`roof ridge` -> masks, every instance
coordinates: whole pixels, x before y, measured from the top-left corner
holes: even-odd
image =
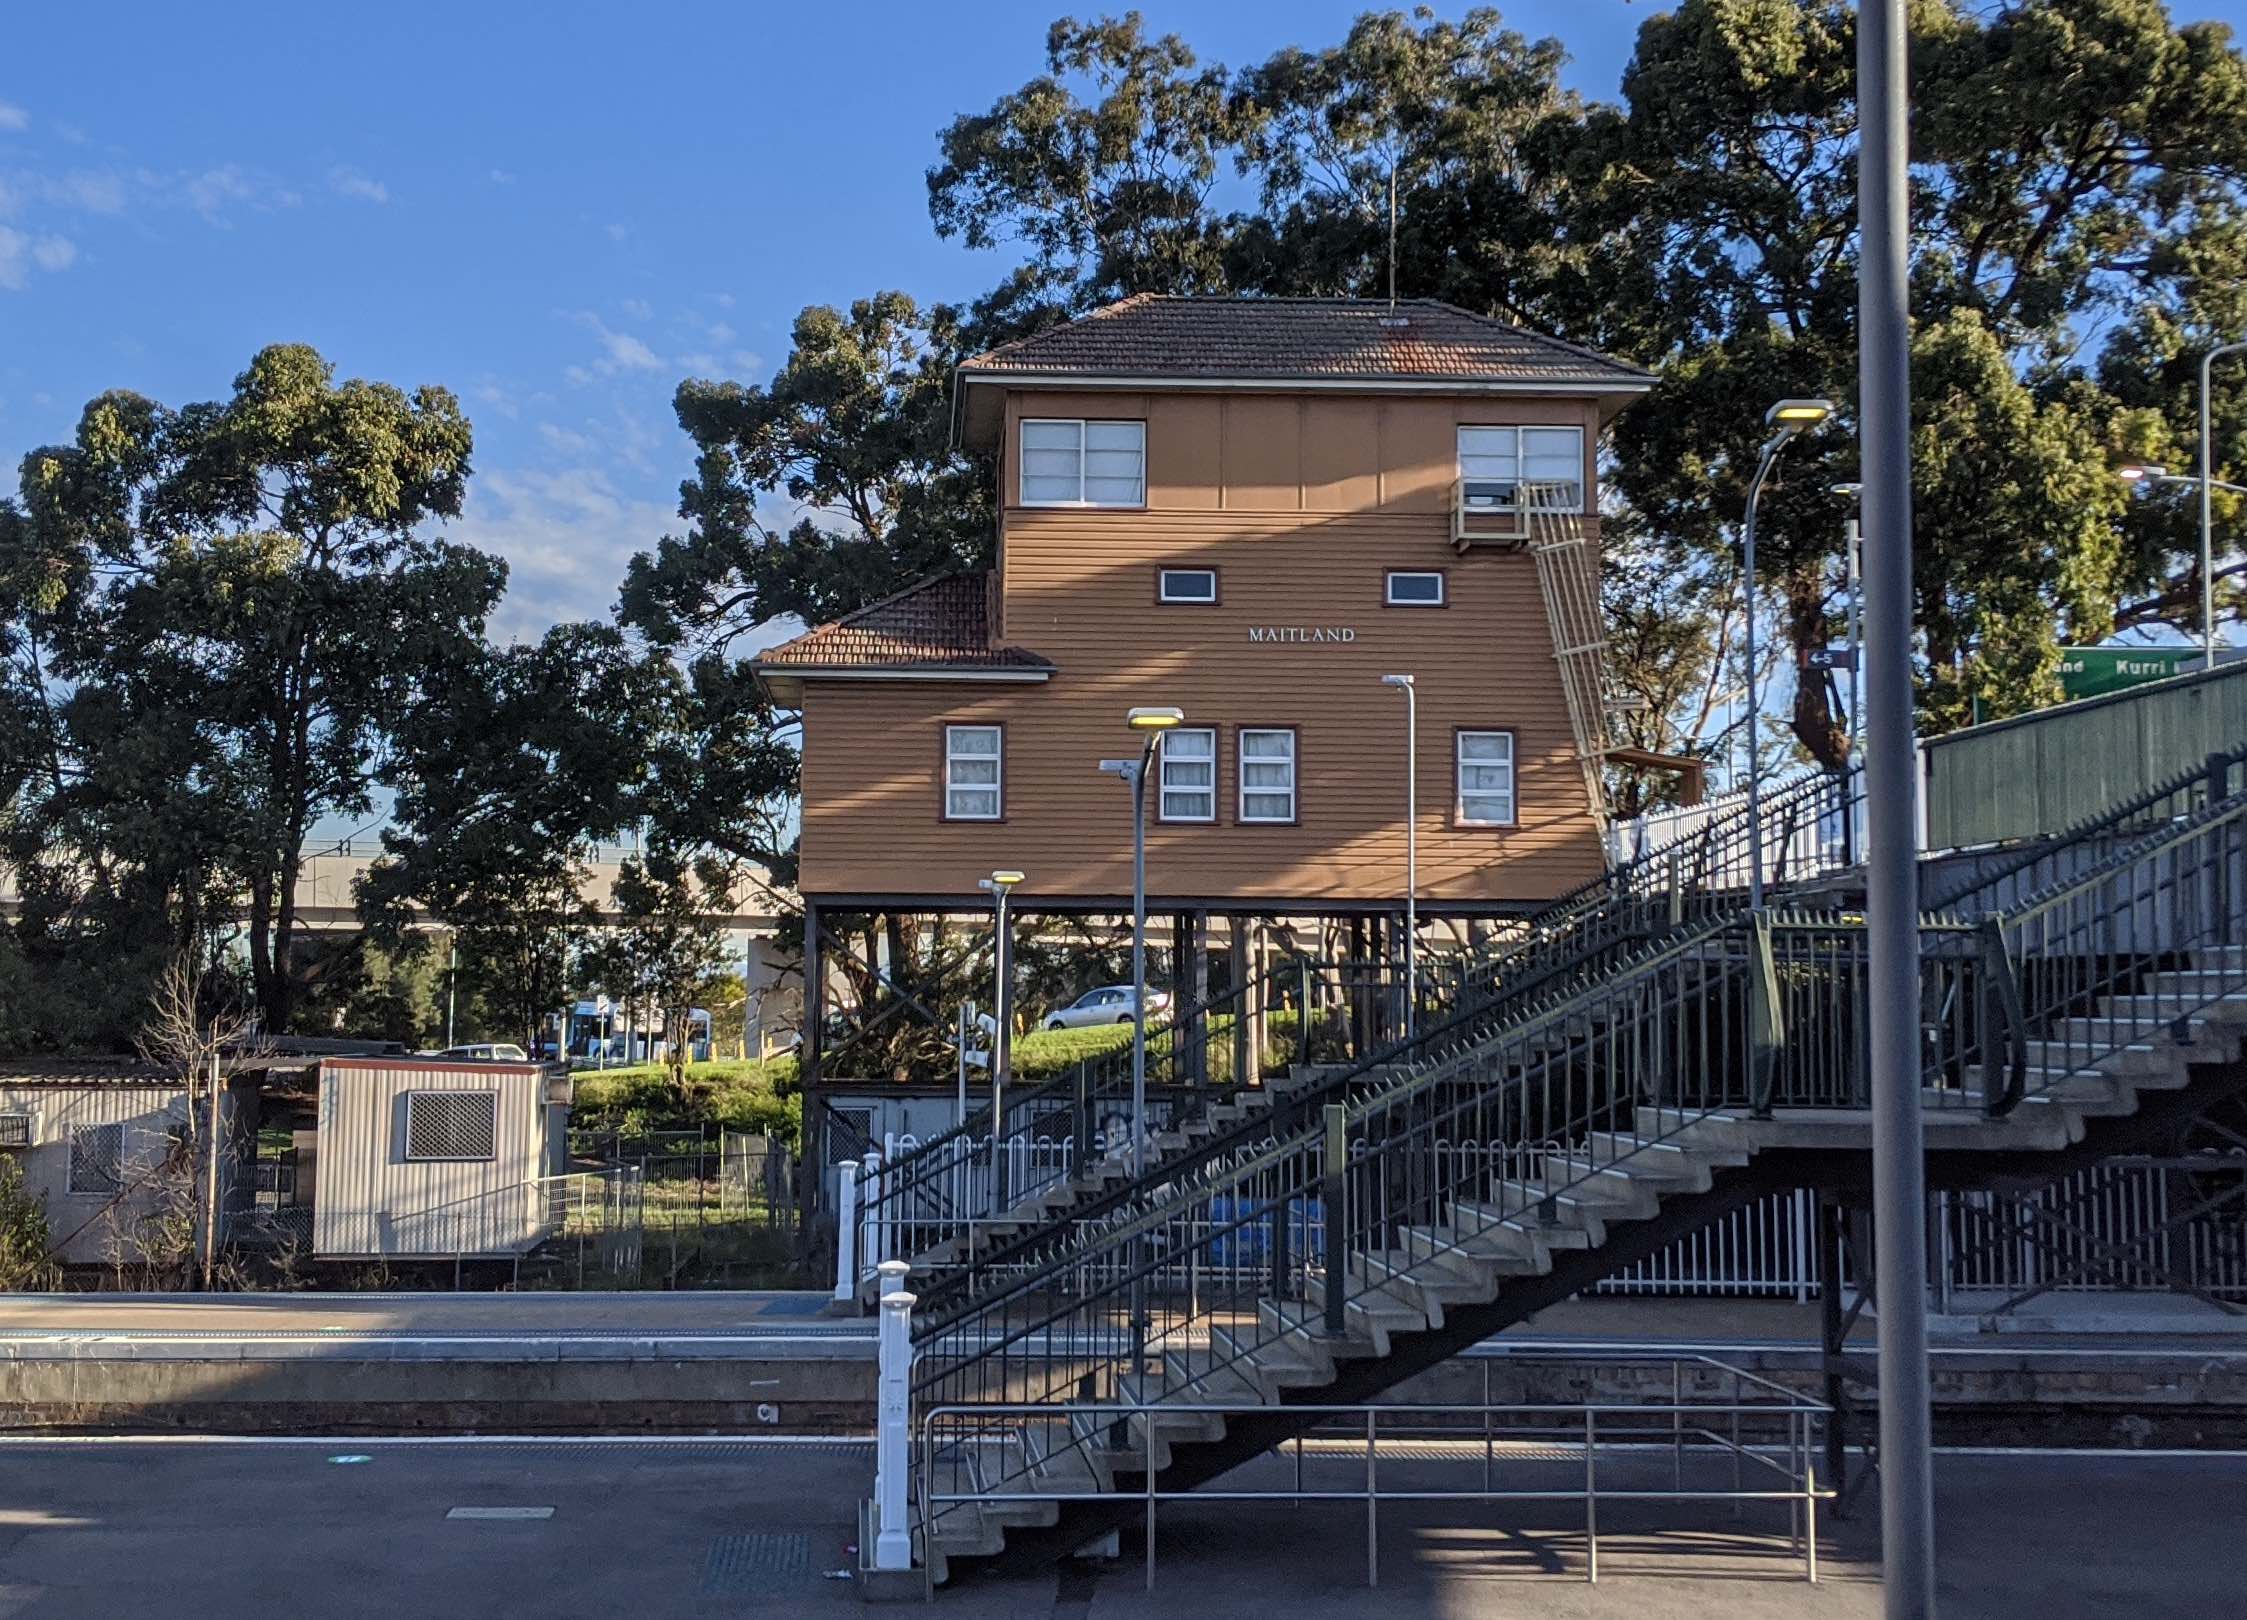
[[[1595,348],[1553,335],[1535,327],[1489,315],[1484,315],[1445,300],[1430,298],[1422,298],[1414,301],[1451,311],[1469,318],[1500,326],[1551,347],[1650,377],[1657,375],[1649,369],[1615,357]]]

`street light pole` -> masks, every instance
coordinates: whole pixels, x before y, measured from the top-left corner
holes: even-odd
[[[2202,635],[2205,669],[2215,668],[2214,591],[2211,496],[2214,485],[2210,395],[2212,362],[2227,353],[2247,351],[2247,340],[2214,347],[2202,355],[2199,368],[2199,527],[2202,599]]]
[[[1763,906],[1764,887],[1758,739],[1760,715],[1756,660],[1756,527],[1758,504],[1764,486],[1786,444],[1798,433],[1827,419],[1835,407],[1823,399],[1787,399],[1776,402],[1766,413],[1765,423],[1776,431],[1763,446],[1746,497],[1743,524],[1744,627],[1747,758],[1747,806],[1749,822],[1750,906],[1756,910]]]
[[[996,1023],[991,1054],[993,1129],[995,1135],[1003,1134],[1003,1101],[1011,1064],[1011,936],[1008,918],[1009,895],[1013,887],[1024,881],[1024,873],[1017,870],[999,870],[978,881],[978,886],[992,894],[995,904],[994,975],[996,979],[994,1013]]]
[[[1920,998],[1911,655],[1912,505],[1911,501],[1909,247],[1905,0],[1862,0],[1858,14],[1861,437],[1866,566],[1867,738],[1867,923],[1869,958],[1865,1016],[1869,1031],[1878,1352],[1878,1407],[1884,1611],[1889,1620],[1929,1620],[1936,1612],[1926,1307],[1925,1169],[1921,1103]]]
[[[1138,759],[1103,760],[1100,770],[1123,778],[1133,799],[1133,1051],[1131,1172],[1135,1181],[1142,1172],[1146,1127],[1145,1075],[1146,1023],[1145,953],[1146,909],[1144,783],[1156,759],[1162,735],[1183,720],[1183,711],[1177,708],[1133,707],[1127,714],[1127,725],[1146,736]]]
[[[1405,940],[1405,987],[1404,1034],[1409,1041],[1415,1034],[1417,1002],[1416,950],[1417,940],[1416,790],[1417,780],[1416,743],[1417,730],[1415,677],[1410,674],[1386,674],[1382,683],[1402,690],[1406,701],[1407,715],[1406,843],[1407,865]]]

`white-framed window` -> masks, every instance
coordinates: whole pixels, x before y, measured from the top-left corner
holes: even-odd
[[[405,1092],[405,1158],[410,1161],[490,1161],[495,1159],[498,1098],[497,1090],[435,1090]]]
[[[1442,606],[1446,604],[1446,577],[1442,571],[1411,571],[1393,570],[1386,573],[1384,603],[1393,606]]]
[[[74,1126],[69,1133],[70,1153],[67,1186],[71,1194],[112,1195],[122,1190],[125,1152],[125,1125],[118,1123]]]
[[[1456,819],[1461,826],[1511,826],[1516,819],[1514,735],[1508,730],[1461,730],[1456,735]]]
[[[1157,601],[1166,604],[1215,605],[1219,599],[1218,571],[1214,568],[1161,568],[1158,573]]]
[[[1238,737],[1239,773],[1238,819],[1244,823],[1288,823],[1297,820],[1297,736],[1292,728],[1242,728]]]
[[[948,725],[945,729],[944,820],[1001,820],[1003,801],[1003,729],[996,725]]]
[[[1145,422],[1133,420],[1024,419],[1021,424],[1020,500],[1024,506],[1073,505],[1108,507],[1139,507],[1145,504]]]
[[[1583,467],[1584,441],[1581,427],[1533,427],[1462,425],[1457,430],[1459,475],[1464,485],[1463,497],[1468,510],[1517,511],[1527,507],[1521,487],[1526,481],[1544,487],[1539,503],[1542,509],[1578,512],[1584,509]]]
[[[1213,822],[1215,817],[1217,733],[1211,728],[1176,728],[1164,734],[1158,750],[1158,819],[1165,822]]]
[[[33,1146],[36,1139],[36,1116],[28,1111],[0,1112],[0,1150],[25,1149]]]

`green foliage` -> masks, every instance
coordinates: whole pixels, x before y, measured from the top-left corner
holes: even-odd
[[[12,1155],[0,1155],[0,1292],[32,1292],[54,1288],[59,1273],[50,1256],[53,1239],[43,1202],[34,1198],[25,1184],[20,1165]]]
[[[667,1066],[645,1065],[605,1070],[578,1070],[573,1077],[572,1129],[632,1134],[713,1126],[766,1134],[791,1145],[801,1136],[802,1104],[794,1058],[766,1062],[717,1062],[691,1066],[680,1084]]]

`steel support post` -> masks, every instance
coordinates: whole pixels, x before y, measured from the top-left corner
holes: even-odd
[[[1873,1167],[1884,1603],[1887,1620],[1923,1620],[1936,1612],[1926,1307],[1925,1175],[1920,1093],[1918,896],[1915,863],[1916,781],[1912,702],[1912,521],[1908,272],[1907,15],[1905,0],[1863,0],[1858,13],[1861,435],[1866,597],[1865,628],[1869,979],[1865,1016],[1870,1029]]]

